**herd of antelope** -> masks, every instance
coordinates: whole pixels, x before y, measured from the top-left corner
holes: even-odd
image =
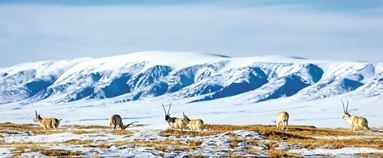
[[[199,131],[197,132],[203,131],[204,123],[203,119],[189,119],[183,111],[183,118],[170,117],[171,102],[168,109],[166,112],[164,104],[162,104],[163,109],[165,113],[165,120],[169,125],[171,129],[179,129],[182,131],[187,127],[193,131]],[[357,128],[361,128],[370,133],[372,133],[368,125],[368,121],[366,118],[359,116],[355,116],[351,115],[348,111],[348,107],[349,103],[347,99],[347,104],[345,108],[343,100],[342,101],[343,110],[344,114],[342,119],[346,120],[351,126],[351,130],[354,132]],[[39,115],[35,109],[35,116],[34,121],[39,123],[39,125],[43,127],[45,131],[50,128],[52,128],[58,131],[58,127],[62,119],[52,118],[43,118]],[[288,129],[289,113],[285,111],[281,111],[277,113],[276,120],[271,120],[275,124],[278,130],[284,130],[287,132]],[[137,121],[132,122],[128,124],[124,125],[121,116],[117,114],[114,114],[109,117],[110,131],[112,128],[115,130],[117,126],[122,130],[124,130],[131,125],[137,122]]]
[[[183,118],[170,117],[170,114],[171,102],[169,106],[167,113],[163,104],[162,105],[163,109],[165,113],[165,121],[169,124],[170,128],[175,129],[180,129],[182,132],[185,127],[187,127],[193,131],[198,131],[198,132],[203,130],[204,123],[202,119],[190,119],[183,113]]]

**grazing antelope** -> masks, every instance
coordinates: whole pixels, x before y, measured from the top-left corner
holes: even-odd
[[[184,111],[183,114],[183,120],[192,131],[202,131],[203,129],[204,123],[202,119],[192,119],[192,120],[187,117],[188,116],[184,114]]]
[[[168,112],[166,112],[164,105],[163,103],[162,106],[165,113],[165,120],[169,125],[172,129],[181,129],[182,132],[185,125],[185,124],[182,118],[170,117],[170,114],[171,102],[168,109]]]
[[[121,130],[124,130],[131,125],[139,121],[135,121],[130,123],[126,125],[123,125],[123,122],[121,116],[117,114],[114,114],[110,116],[109,120],[110,126],[110,131],[112,127],[113,124],[114,128],[113,128],[115,131],[116,127],[116,126],[120,127]]]
[[[341,99],[342,103],[344,114],[342,118],[343,119],[347,121],[351,126],[351,130],[354,131],[355,131],[356,128],[362,128],[366,131],[370,131],[368,132],[371,133],[371,131],[369,127],[368,126],[368,120],[366,118],[359,116],[354,116],[350,115],[348,111],[348,107],[349,103],[347,99],[347,103],[346,108],[345,108],[343,100],[342,101]]]
[[[277,114],[276,119],[277,120],[271,120],[275,123],[278,130],[283,130],[285,127],[286,133],[288,129],[288,125],[289,115],[286,111],[281,111]],[[281,125],[282,123],[282,127]]]
[[[39,113],[38,115],[36,109],[35,111],[35,118],[33,120],[34,122],[38,122],[40,126],[42,126],[44,128],[45,132],[46,132],[48,128],[53,128],[57,130],[55,131],[58,131],[58,127],[60,123],[60,121],[63,119],[51,118],[42,118]]]

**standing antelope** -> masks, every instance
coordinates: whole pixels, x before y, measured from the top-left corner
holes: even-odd
[[[35,118],[33,120],[34,122],[38,122],[40,126],[42,126],[44,128],[45,132],[46,132],[48,128],[53,128],[57,130],[55,131],[58,131],[58,127],[60,123],[60,121],[63,119],[51,118],[42,118],[39,113],[38,115],[36,109],[35,111]]]
[[[183,114],[183,118],[184,116],[183,120],[192,131],[202,131],[203,129],[204,123],[202,119],[192,119],[192,120],[187,117],[188,116],[184,114],[184,111]]]
[[[277,120],[271,120],[275,123],[278,130],[283,130],[285,127],[286,133],[288,129],[288,125],[289,115],[286,111],[281,111],[277,114],[276,119]],[[282,126],[279,125],[283,124],[282,125]]]
[[[110,116],[109,120],[110,126],[110,131],[112,127],[113,124],[114,128],[113,129],[115,130],[117,125],[118,126],[119,126],[121,130],[124,130],[131,125],[139,121],[135,121],[130,123],[126,125],[123,125],[123,122],[121,116],[117,114],[114,114]]]
[[[345,109],[344,104],[343,99],[342,101],[341,99],[342,103],[344,114],[342,118],[343,119],[347,121],[351,126],[351,130],[354,131],[355,131],[355,129],[359,127],[359,128],[363,128],[365,131],[369,131],[370,134],[372,132],[368,126],[368,120],[366,118],[359,116],[354,116],[350,115],[348,111],[348,107],[349,103],[347,99],[347,104]]]
[[[165,113],[165,120],[169,125],[172,129],[181,129],[182,132],[185,125],[185,124],[182,118],[170,117],[170,114],[171,102],[168,109],[168,112],[166,112],[164,105],[163,103],[162,106]]]

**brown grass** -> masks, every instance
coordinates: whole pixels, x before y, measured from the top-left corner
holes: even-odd
[[[379,138],[369,137],[364,137],[360,139],[361,136],[372,136],[368,134],[357,132],[352,132],[348,129],[336,128],[338,129],[328,128],[316,128],[315,126],[297,125],[290,125],[288,132],[277,130],[275,126],[271,125],[238,125],[216,124],[208,124],[204,126],[207,130],[200,132],[174,130],[168,129],[161,132],[160,135],[164,137],[174,136],[178,138],[186,136],[209,136],[223,133],[227,133],[229,137],[231,148],[229,151],[230,157],[242,157],[233,153],[240,142],[245,142],[251,146],[258,146],[264,144],[267,148],[261,151],[257,149],[253,148],[244,149],[247,153],[256,155],[262,153],[267,152],[270,157],[302,157],[288,152],[284,150],[277,150],[278,143],[282,142],[286,142],[293,146],[297,146],[303,148],[311,149],[320,148],[337,149],[345,147],[369,147],[377,149],[383,149],[382,143],[383,137],[381,134]],[[196,149],[202,144],[202,141],[197,139],[185,142],[178,139],[169,138],[162,140],[158,140],[138,139],[131,142],[124,141],[110,142],[94,142],[91,140],[79,140],[75,139],[69,140],[63,143],[55,143],[61,144],[85,147],[104,148],[109,148],[113,146],[132,145],[136,147],[146,146],[160,151],[167,152],[170,150],[175,151],[181,151],[185,152]],[[105,136],[106,132],[116,135],[123,135],[130,136],[134,133],[128,130],[109,130],[109,126],[88,125],[90,126],[76,125],[67,125],[61,127],[59,132],[53,131],[48,131],[47,134],[58,133],[65,131],[70,131],[76,134],[89,134],[89,136]],[[17,148],[13,151],[19,156],[28,149],[45,154],[49,156],[74,156],[81,155],[81,152],[72,151],[47,149],[42,147],[50,144],[39,142],[20,143],[15,142],[12,145]],[[5,123],[0,123],[0,133],[18,134],[31,131],[37,134],[46,134],[38,124],[14,124],[7,122]],[[259,140],[239,137],[231,132],[237,130],[257,131],[265,140]],[[377,154],[365,153],[359,155],[363,157],[381,157],[383,154]],[[354,135],[355,139],[338,139],[335,137],[347,137]],[[9,146],[11,142],[4,143],[0,142],[1,147]],[[189,157],[203,157],[202,155],[194,154]],[[168,147],[173,145],[173,149]]]
[[[37,128],[41,128],[42,130],[42,127],[37,124],[14,124],[10,122],[6,122],[4,123],[0,123],[0,127],[4,130],[5,129],[10,130],[27,131],[33,131],[37,129]]]
[[[107,148],[105,149],[109,148],[115,144],[107,142],[102,142],[101,143],[97,143],[97,144],[92,143],[81,145],[83,147],[100,148]]]
[[[76,157],[84,155],[85,154],[80,151],[66,150],[60,149],[40,149],[35,152],[38,152],[45,155],[50,156],[71,157],[76,156]]]
[[[6,122],[4,123],[0,123],[0,128],[2,129],[1,133],[15,134],[19,134],[21,132],[16,132],[14,131],[28,132],[32,132],[36,134],[49,134],[60,133],[64,132],[63,128],[59,127],[59,131],[57,131],[54,129],[47,129],[46,133],[43,128],[38,124],[14,124],[10,122]]]
[[[109,129],[109,126],[93,125],[78,125],[74,124],[76,125],[64,125],[60,127],[66,128],[81,129]]]
[[[316,128],[315,126],[301,125],[289,125],[288,132],[289,133],[295,135],[301,135],[306,137],[309,136],[349,136],[358,135],[358,133],[352,132],[350,130],[346,129],[342,129],[320,128]],[[283,131],[278,131],[274,125],[261,125],[257,124],[253,125],[230,125],[220,124],[222,125],[216,124],[208,124],[204,127],[213,131],[224,132],[237,130],[241,130],[256,131],[261,134],[262,133],[268,133],[268,131],[273,131],[282,133],[286,133]]]
[[[123,135],[130,136],[134,134],[132,131],[124,130],[112,130],[112,132],[110,133],[117,135]]]
[[[36,144],[19,144],[21,145],[16,145],[12,152],[15,156],[21,156],[22,153],[31,152],[38,152],[45,155],[49,156],[53,156],[58,157],[56,156],[63,157],[78,157],[82,155],[84,155],[85,154],[79,151],[68,150],[58,149],[49,149],[49,147],[43,147]]]
[[[45,132],[43,128],[39,125],[37,123],[35,124],[14,124],[10,122],[6,122],[4,123],[0,123],[0,133],[15,134],[19,134],[25,132],[31,132],[35,134],[49,134],[62,133],[67,131],[71,131],[75,134],[91,134],[100,133],[100,131],[107,132],[107,131],[117,135],[126,135],[128,136],[133,134],[134,133],[128,130],[129,128],[125,130],[109,130],[109,126],[89,125],[69,125],[59,126],[59,131],[57,131],[53,129],[49,129]],[[1,138],[3,136],[1,135],[0,135]]]
[[[361,157],[365,157],[368,158],[366,157],[371,158],[382,158],[383,156],[383,154],[381,153],[363,153],[358,155]]]
[[[382,138],[378,139],[374,138],[352,139],[337,139],[315,138],[312,137],[316,136],[354,136],[369,135],[367,134],[362,134],[358,132],[353,132],[347,129],[317,128],[313,126],[289,126],[288,132],[281,131],[277,130],[275,126],[261,125],[246,125],[242,126],[228,125],[208,125],[209,128],[214,131],[219,131],[223,132],[228,131],[240,130],[257,131],[260,135],[264,136],[267,140],[284,141],[294,145],[303,144],[305,148],[312,149],[324,146],[327,146],[332,149],[336,149],[346,147],[370,147],[378,149],[383,149]]]
[[[83,140],[75,139],[71,139],[64,142],[65,143],[71,145],[82,145],[91,144],[94,142],[91,140]]]
[[[338,129],[328,128],[316,128],[315,126],[297,125],[290,125],[288,131],[288,132],[277,130],[274,125],[238,125],[216,124],[208,124],[204,126],[209,130],[201,132],[184,131],[168,129],[161,132],[161,136],[174,136],[179,137],[187,135],[194,136],[205,136],[214,135],[220,133],[229,132],[239,130],[256,131],[265,138],[263,139],[269,140],[268,151],[270,157],[302,157],[298,155],[289,154],[285,151],[275,149],[278,145],[275,143],[283,141],[295,146],[299,146],[302,148],[313,149],[321,147],[325,147],[329,149],[337,149],[345,147],[369,147],[377,149],[383,149],[382,135],[380,139],[373,138],[353,139],[338,139],[316,138],[313,137],[333,136],[342,137],[368,135],[364,133],[353,132],[348,129],[336,128]],[[248,140],[235,136],[233,133],[230,137],[230,143],[233,148],[237,146],[241,142],[246,142],[253,146],[261,144],[258,140]],[[248,153],[256,154],[260,151],[253,150],[249,150]]]

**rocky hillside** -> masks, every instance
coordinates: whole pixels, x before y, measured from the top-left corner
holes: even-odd
[[[170,95],[179,98],[196,98],[192,101],[200,101],[216,99],[236,95],[245,94],[252,97],[252,101],[259,102],[277,98],[294,96],[306,100],[314,100],[344,94],[352,96],[366,97],[379,96],[383,91],[383,63],[342,61],[318,61],[294,57],[276,56],[261,56],[234,58],[214,54],[161,52],[138,52],[124,55],[100,58],[85,58],[55,61],[45,61],[19,64],[11,67],[0,68],[0,103],[19,102],[27,104],[42,101],[48,101],[55,104],[87,99],[124,98],[124,101],[131,101],[165,95]]]

